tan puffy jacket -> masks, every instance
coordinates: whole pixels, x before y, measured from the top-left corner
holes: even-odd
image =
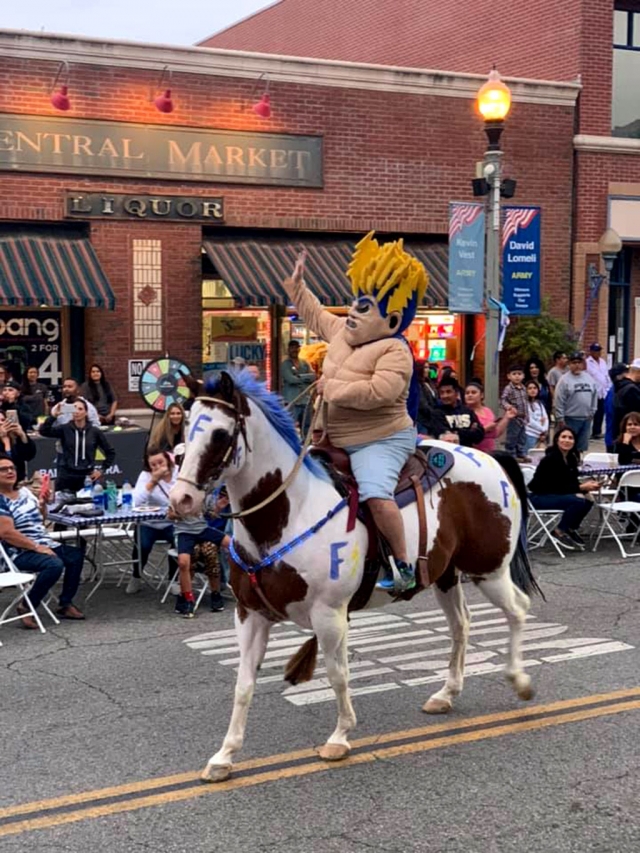
[[[283,283],[289,297],[307,326],[317,335],[329,343],[323,366],[323,374],[325,378],[324,399],[328,404],[328,417],[327,432],[332,443],[337,447],[363,444],[382,439],[413,425],[406,406],[413,367],[413,359],[408,345],[397,338],[387,338],[355,347],[350,346],[345,339],[345,319],[332,314],[323,308],[318,300],[304,285],[288,279]]]

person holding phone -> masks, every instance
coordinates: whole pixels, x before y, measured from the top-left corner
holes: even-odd
[[[93,426],[88,422],[88,411],[87,402],[81,398],[77,398],[72,401],[67,399],[67,404],[72,404],[74,408],[71,422],[60,425],[55,421],[61,413],[64,403],[60,403],[53,407],[51,414],[40,427],[40,434],[46,437],[51,437],[60,440],[61,452],[58,463],[58,474],[55,484],[58,490],[76,492],[83,488],[85,479],[88,475],[94,482],[103,474],[95,465],[96,450],[100,447],[105,457],[105,468],[111,467],[115,458],[115,452],[100,429]]]
[[[34,419],[29,409],[25,408],[20,397],[21,393],[21,386],[16,382],[10,381],[4,385],[2,392],[2,402],[0,407],[9,419],[19,424],[25,433],[31,429]]]
[[[58,426],[71,422],[73,418],[74,409],[73,404],[76,398],[80,397],[80,386],[77,380],[71,377],[68,377],[63,380],[62,389],[62,398],[61,402],[66,405],[57,409],[56,424]],[[100,428],[101,422],[98,413],[94,405],[90,401],[85,401],[87,405],[87,418],[90,424]],[[55,406],[50,410],[53,415],[53,409]]]
[[[18,483],[26,478],[26,462],[30,461],[36,456],[36,447],[33,441],[26,433],[20,424],[16,410],[10,410],[6,412],[0,410],[0,452],[4,452],[13,462],[16,468]]]

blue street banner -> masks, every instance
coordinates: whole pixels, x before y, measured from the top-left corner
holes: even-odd
[[[485,220],[485,209],[483,203],[468,203],[450,202],[449,210],[449,310],[454,313],[483,313],[484,274]]]
[[[517,207],[505,206],[502,210],[503,215],[502,232],[503,302],[510,313],[516,315],[540,315],[541,241],[541,207]]]

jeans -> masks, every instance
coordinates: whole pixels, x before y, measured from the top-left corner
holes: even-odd
[[[593,503],[588,499],[574,495],[542,495],[530,494],[531,503],[536,509],[545,510],[563,510],[563,514],[558,526],[564,533],[570,530],[577,531],[584,519],[593,507]]]
[[[528,454],[538,443],[538,436],[526,435],[525,448],[525,453]]]
[[[173,525],[169,524],[158,527],[145,524],[141,524],[138,531],[138,539],[134,545],[132,556],[133,561],[138,560],[138,552],[137,541],[140,541],[140,558],[139,563],[134,564],[133,573],[133,577],[140,577],[141,570],[145,567],[155,543],[161,541],[172,543],[174,534]]]
[[[513,418],[508,422],[505,443],[505,450],[509,455],[517,457],[523,457],[526,453],[526,435],[524,422],[517,418]]]
[[[56,491],[64,491],[77,492],[83,489],[86,476],[88,476],[93,469],[89,469],[86,473],[75,474],[59,467],[55,485]]]
[[[60,545],[53,548],[55,556],[22,550],[14,559],[15,566],[21,571],[36,574],[37,577],[29,592],[29,597],[34,607],[38,606],[49,591],[55,584],[64,572],[63,585],[59,600],[60,607],[65,607],[71,603],[78,589],[84,560],[84,551],[78,547],[67,545]]]
[[[605,412],[604,407],[604,399],[598,399],[597,408],[593,418],[592,437],[599,436],[602,434],[602,430]]]
[[[588,450],[591,431],[591,427],[592,419],[565,417],[564,424],[575,432],[576,436],[576,449],[578,453],[582,453]]]

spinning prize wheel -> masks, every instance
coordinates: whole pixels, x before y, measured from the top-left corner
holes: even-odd
[[[140,392],[143,400],[153,411],[163,413],[174,403],[184,406],[190,396],[190,391],[185,382],[185,377],[191,374],[189,367],[183,362],[169,356],[164,357],[150,362],[144,367],[140,381]]]

